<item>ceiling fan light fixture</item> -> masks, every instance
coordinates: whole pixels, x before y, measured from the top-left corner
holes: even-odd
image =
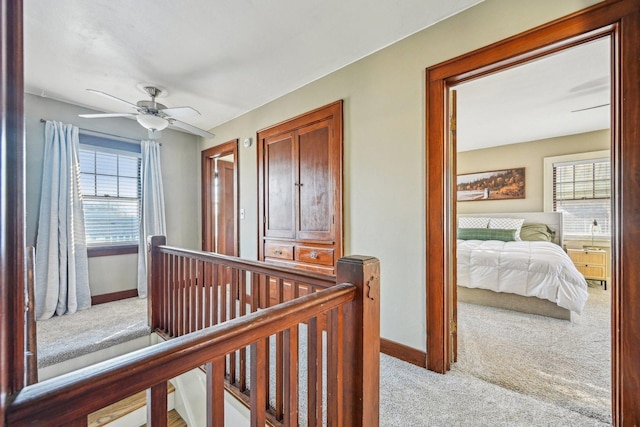
[[[166,128],[170,124],[167,120],[161,117],[149,114],[140,114],[135,117],[140,125],[147,129],[152,130],[160,131]]]

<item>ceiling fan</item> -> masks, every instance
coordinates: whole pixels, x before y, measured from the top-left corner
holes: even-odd
[[[171,125],[204,138],[212,138],[216,135],[179,120],[175,117],[183,117],[187,116],[200,115],[198,111],[191,107],[186,106],[182,107],[168,108],[164,105],[157,102],[156,99],[163,91],[157,87],[151,86],[143,86],[142,89],[151,96],[151,100],[141,100],[134,104],[104,92],[92,89],[86,89],[89,91],[127,105],[137,111],[136,112],[124,113],[109,113],[87,114],[80,114],[79,117],[88,118],[136,117],[139,124],[148,130],[150,139],[156,139],[160,138],[162,130]]]

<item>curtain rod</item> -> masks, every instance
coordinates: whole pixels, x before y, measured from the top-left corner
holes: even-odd
[[[139,144],[141,143],[141,140],[134,139],[104,132],[97,131],[85,129],[79,127],[79,130],[86,134],[96,134],[97,136],[102,135],[108,136],[115,139],[128,143]],[[41,118],[40,121],[42,123],[46,123],[47,120]],[[162,142],[158,144],[162,147]]]

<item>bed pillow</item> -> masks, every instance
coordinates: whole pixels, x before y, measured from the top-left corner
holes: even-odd
[[[515,240],[520,242],[520,231],[524,221],[524,219],[508,218],[490,218],[488,229],[499,229],[516,230],[515,235]]]
[[[489,223],[490,218],[482,217],[458,217],[458,228],[487,228]]]
[[[457,233],[457,238],[461,240],[495,240],[507,242],[508,241],[515,241],[515,229],[508,230],[508,229],[473,228],[472,228],[458,228]]]
[[[553,242],[555,238],[555,231],[551,230],[546,224],[538,223],[532,223],[530,224],[523,224],[521,228],[520,235],[521,240],[526,241],[542,241]]]

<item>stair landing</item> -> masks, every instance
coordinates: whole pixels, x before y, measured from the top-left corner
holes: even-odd
[[[142,391],[127,398],[99,410],[89,415],[88,420],[88,427],[98,427],[107,425],[145,406],[146,404],[146,391]],[[178,412],[175,409],[168,412],[168,427],[182,427],[187,425]],[[168,394],[175,392],[175,387],[169,382],[168,389]]]

